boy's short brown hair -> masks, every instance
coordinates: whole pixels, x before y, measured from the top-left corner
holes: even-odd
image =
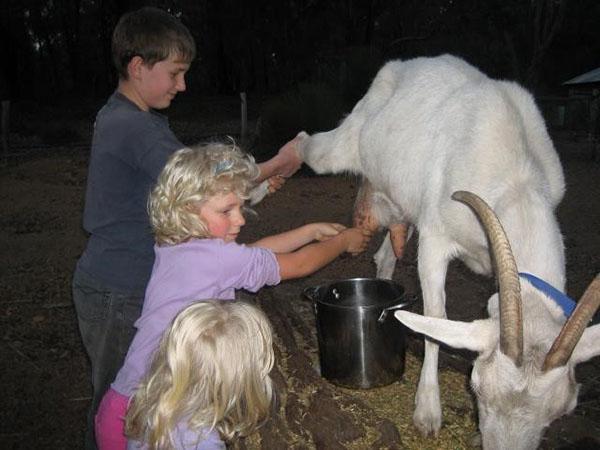
[[[187,28],[177,18],[162,10],[154,7],[146,7],[124,14],[116,25],[112,38],[112,49],[113,61],[117,70],[119,77],[124,80],[128,79],[127,66],[134,56],[140,56],[146,65],[151,66],[160,61],[166,60],[172,54],[176,54],[183,62],[191,62],[195,57],[196,49],[193,37]]]

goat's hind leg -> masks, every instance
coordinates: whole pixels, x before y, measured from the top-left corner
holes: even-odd
[[[445,318],[445,292],[444,287],[450,251],[447,240],[442,237],[428,237],[421,234],[419,240],[418,267],[424,305],[424,315],[434,317]],[[415,399],[415,410],[413,416],[413,421],[415,425],[424,436],[433,435],[437,436],[441,427],[441,407],[438,374],[438,367],[439,345],[425,338],[425,349],[424,360]]]

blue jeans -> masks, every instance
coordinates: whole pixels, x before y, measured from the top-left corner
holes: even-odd
[[[90,360],[92,375],[91,379],[93,391],[91,404],[88,414],[85,441],[85,448],[91,450],[96,449],[94,434],[94,417],[100,401],[114,379],[123,362],[136,330],[133,325],[141,313],[144,296],[142,292],[123,292],[108,288],[84,272],[76,269],[72,284],[73,298],[78,319],[79,327],[83,343]]]

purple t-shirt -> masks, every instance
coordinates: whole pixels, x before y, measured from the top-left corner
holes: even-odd
[[[279,266],[275,256],[271,250],[257,247],[248,247],[234,242],[226,243],[220,239],[193,239],[187,242],[172,246],[155,246],[155,260],[150,280],[147,288],[141,317],[135,323],[137,330],[123,365],[111,387],[122,395],[131,397],[138,384],[148,369],[163,333],[170,325],[175,316],[183,309],[198,300],[215,299],[234,300],[236,288],[255,292],[265,285],[277,285],[280,281]]]

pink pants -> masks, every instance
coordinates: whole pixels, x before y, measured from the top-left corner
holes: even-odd
[[[126,450],[127,446],[127,439],[124,433],[125,421],[124,419],[127,411],[129,398],[120,394],[111,388],[106,393],[102,399],[97,411],[95,418],[95,435],[97,446],[99,450]]]

